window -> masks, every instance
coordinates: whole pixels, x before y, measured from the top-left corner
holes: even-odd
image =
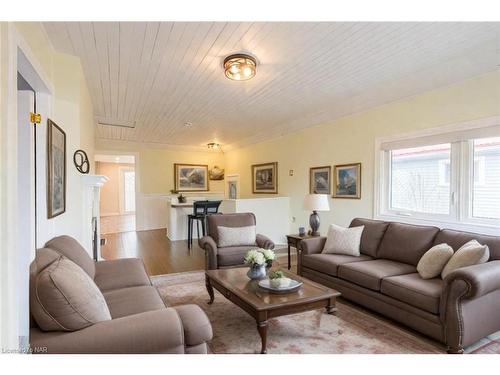
[[[473,185],[472,214],[473,217],[487,219],[500,219],[500,137],[494,137],[496,138],[477,139],[473,141],[474,169],[473,167],[474,181]]]
[[[450,173],[451,143],[439,145],[400,149],[390,151],[391,163],[390,207],[394,210],[439,214],[449,214],[450,208],[450,189],[449,185]]]
[[[379,155],[380,165],[376,187],[378,194],[378,200],[376,208],[376,216],[407,217],[409,221],[416,221],[457,223],[460,228],[472,225],[500,226],[500,127],[497,118],[495,125],[482,128],[474,127],[456,132],[450,131],[417,137],[398,139],[380,143]]]
[[[135,212],[135,172],[132,170],[125,170],[123,173],[123,184],[124,184],[123,188],[124,196],[123,194],[124,204],[124,212]]]

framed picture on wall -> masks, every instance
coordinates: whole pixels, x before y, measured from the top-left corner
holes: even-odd
[[[253,194],[278,194],[278,162],[273,162],[269,163],[252,165],[252,176]]]
[[[324,166],[322,167],[314,167],[310,168],[310,194],[324,194],[331,195],[331,166]]]
[[[334,165],[334,189],[333,198],[342,198],[361,199],[361,163],[353,163],[355,164]]]
[[[66,204],[66,133],[56,124],[52,120],[48,119],[47,124],[47,197],[47,216],[49,219],[57,216],[65,212]]]
[[[178,192],[203,191],[209,191],[208,170],[208,165],[186,164],[179,164],[175,163],[174,166],[174,170],[175,190]]]

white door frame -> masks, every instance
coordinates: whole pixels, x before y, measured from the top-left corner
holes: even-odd
[[[94,155],[105,155],[128,156],[134,156],[135,184],[135,204],[136,210],[135,212],[136,226],[138,221],[137,220],[139,200],[140,188],[140,156],[139,152],[133,152],[117,150],[94,150]]]
[[[20,317],[19,292],[17,283],[21,261],[19,254],[19,247],[18,240],[20,233],[18,226],[18,201],[23,198],[18,193],[18,167],[17,158],[18,146],[17,79],[18,70],[30,85],[38,92],[47,94],[41,96],[38,104],[46,110],[46,114],[50,116],[53,87],[38,61],[25,41],[18,32],[13,23],[0,23],[1,32],[0,49],[0,81],[8,84],[1,87],[0,118],[0,205],[2,209],[0,213],[0,330],[0,347],[6,349],[19,350],[21,342],[27,338],[20,338],[20,331],[21,321],[30,317]],[[42,122],[46,121],[45,117]]]

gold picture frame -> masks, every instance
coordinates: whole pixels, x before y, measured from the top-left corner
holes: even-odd
[[[49,119],[47,121],[47,216],[49,219],[63,214],[66,210],[66,134],[56,123]]]
[[[324,194],[331,195],[331,166],[321,166],[319,167],[311,167],[309,173],[309,190],[310,194]]]
[[[209,191],[209,176],[208,165],[180,163],[174,163],[174,170],[175,192],[194,192]]]
[[[255,164],[251,166],[252,170],[252,188],[253,194],[278,194],[278,162],[270,162],[272,163]]]
[[[361,169],[362,163],[353,163],[351,164],[334,165],[334,189],[332,197],[334,198],[353,199],[361,199]]]

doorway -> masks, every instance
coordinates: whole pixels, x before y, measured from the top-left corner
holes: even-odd
[[[136,231],[136,184],[135,177],[136,173],[135,164],[135,156],[131,155],[106,155],[97,154],[95,157],[97,174],[106,176],[110,180],[101,188],[100,205],[100,224],[101,234],[107,234]]]

